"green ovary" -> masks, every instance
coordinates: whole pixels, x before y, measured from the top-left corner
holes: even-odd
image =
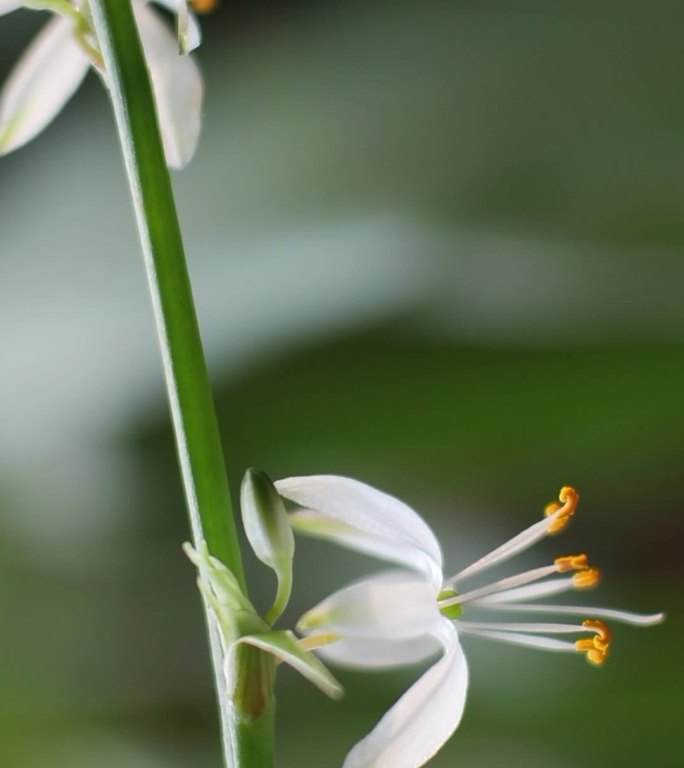
[[[441,614],[447,618],[452,619],[457,619],[461,617],[462,613],[462,608],[460,604],[454,604],[443,607],[440,607]],[[454,589],[443,589],[438,596],[438,602],[449,600],[457,596],[458,594]]]

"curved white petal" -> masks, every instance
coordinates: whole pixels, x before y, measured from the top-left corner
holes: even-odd
[[[435,586],[441,586],[442,576],[442,555],[440,547],[432,531],[417,513],[403,502],[368,485],[349,478],[330,475],[286,478],[275,483],[278,492],[286,498],[327,518],[344,524],[355,532],[353,536],[349,530],[341,535],[323,530],[316,532],[312,530],[313,534],[336,541],[343,545],[399,563],[427,574]]]
[[[189,11],[187,0],[148,0],[160,6],[165,8],[172,13],[177,16],[178,35],[178,39],[181,52],[186,54],[196,49],[201,43],[201,31],[200,26],[194,14]]]
[[[383,669],[420,663],[435,655],[441,648],[441,644],[433,636],[425,635],[418,637],[401,640],[397,639],[389,640],[385,638],[379,639],[350,637],[339,640],[317,649],[317,653],[327,662],[337,665],[362,669]]]
[[[423,765],[442,747],[459,725],[464,710],[468,681],[467,664],[454,629],[449,624],[449,633],[444,656],[425,673],[392,707],[382,718],[370,734],[355,745],[346,757],[343,768],[418,768]]]
[[[7,153],[27,143],[52,121],[82,82],[90,66],[90,62],[73,38],[71,21],[61,17],[57,17],[48,22],[23,55],[3,88],[0,98],[0,154]]]
[[[23,3],[16,0],[0,0],[0,15],[3,15],[9,13],[22,7]]]
[[[438,631],[444,619],[437,608],[437,595],[429,582],[403,571],[392,571],[359,581],[333,594],[304,615],[297,626],[299,630],[306,633],[323,629],[344,638],[371,638],[391,640],[413,638]]]
[[[302,509],[290,514],[291,525],[297,532],[331,541],[340,546],[384,560],[408,567],[425,574],[435,586],[441,584],[441,570],[431,556],[416,548],[414,544],[408,544],[363,532],[359,529],[310,509]]]
[[[200,134],[203,87],[201,75],[193,58],[179,54],[177,41],[165,22],[152,10],[143,4],[135,3],[134,8],[146,58],[149,67],[167,163],[170,167],[181,168],[187,164],[194,154]]]

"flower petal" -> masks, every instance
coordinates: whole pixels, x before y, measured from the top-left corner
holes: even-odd
[[[17,0],[0,0],[0,15],[3,15],[9,13],[22,7],[23,3]]]
[[[450,624],[445,645],[445,655],[424,674],[392,707],[382,718],[370,734],[355,745],[346,757],[343,768],[417,768],[423,765],[442,747],[459,725],[464,708],[468,682],[467,664],[454,629]]]
[[[149,67],[167,163],[171,168],[181,168],[187,164],[195,152],[201,127],[201,111],[203,95],[203,82],[198,68],[192,57],[179,55],[177,40],[163,20],[144,4],[135,3],[134,7],[147,62]]]
[[[65,18],[57,17],[48,22],[23,55],[5,85],[0,98],[0,154],[5,154],[27,143],[52,121],[82,82],[90,66],[89,59],[74,40],[72,23]]]
[[[439,631],[443,619],[437,606],[436,595],[432,585],[419,577],[402,571],[390,571],[355,583],[333,594],[304,615],[297,626],[300,631],[305,633],[323,630],[343,637],[400,640],[414,638]]]
[[[346,525],[344,529],[319,525],[318,530],[309,529],[313,535],[328,538],[342,545],[398,563],[425,573],[436,587],[442,584],[442,556],[440,547],[432,531],[417,513],[401,501],[370,486],[350,478],[328,475],[315,476],[289,478],[275,482],[277,490],[282,496],[331,520]]]
[[[309,509],[302,509],[290,514],[291,525],[297,532],[318,538],[329,540],[340,546],[414,569],[426,574],[436,588],[441,582],[441,571],[432,558],[426,555],[412,544],[406,544],[364,532],[347,524]]]
[[[317,653],[327,662],[343,666],[364,669],[383,669],[420,663],[435,655],[442,646],[431,634],[422,636],[403,640],[397,640],[347,637],[317,649]]]

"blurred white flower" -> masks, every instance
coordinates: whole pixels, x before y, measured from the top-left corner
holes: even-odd
[[[0,16],[22,7],[51,11],[55,14],[25,51],[4,85],[0,97],[0,154],[5,154],[24,145],[44,129],[56,116],[78,87],[91,67],[98,71],[106,83],[107,79],[91,23],[87,0],[28,0],[24,3],[13,0],[0,0]],[[200,132],[203,85],[199,70],[192,57],[181,55],[194,49],[200,42],[200,30],[194,15],[189,12],[186,0],[151,0],[176,14],[178,21],[178,39],[157,12],[148,7],[148,0],[134,0],[133,5],[146,59],[149,67],[167,163],[174,168],[182,168],[194,154]]]
[[[612,634],[601,619],[612,619],[638,625],[650,625],[662,621],[663,614],[646,616],[609,609],[561,605],[529,604],[527,600],[597,584],[599,572],[588,566],[586,554],[560,557],[550,564],[462,592],[456,589],[463,581],[522,552],[547,535],[562,531],[574,513],[579,497],[571,487],[561,489],[560,502],[547,506],[545,517],[446,581],[442,574],[442,552],[433,532],[417,514],[401,501],[355,480],[333,476],[291,477],[275,483],[279,494],[304,508],[290,517],[298,530],[404,566],[405,570],[393,570],[359,581],[333,594],[303,616],[297,629],[306,634],[324,632],[343,638],[318,650],[327,660],[354,667],[380,668],[420,662],[442,650],[442,657],[393,705],[371,732],[350,750],[343,768],[418,768],[431,758],[458,727],[464,708],[468,679],[467,664],[458,639],[461,633],[552,651],[584,652],[591,663],[601,665],[607,656]],[[464,622],[461,617],[466,608],[594,617],[577,623]],[[587,633],[591,636],[571,642],[557,639],[554,635]],[[557,573],[568,574],[559,578],[546,578]]]

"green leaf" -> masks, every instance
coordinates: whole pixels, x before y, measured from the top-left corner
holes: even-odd
[[[280,616],[289,601],[292,585],[292,566],[294,554],[294,536],[284,504],[269,477],[260,470],[248,469],[243,480],[241,490],[241,510],[244,528],[248,539],[257,558],[275,572],[278,582],[277,593],[273,604],[265,616],[266,620],[270,625]]]
[[[288,630],[244,635],[235,643],[246,643],[273,655],[278,659],[290,665],[327,695],[334,699],[339,699],[343,694],[343,689],[341,685],[323,663],[311,652],[306,650],[294,634]]]

